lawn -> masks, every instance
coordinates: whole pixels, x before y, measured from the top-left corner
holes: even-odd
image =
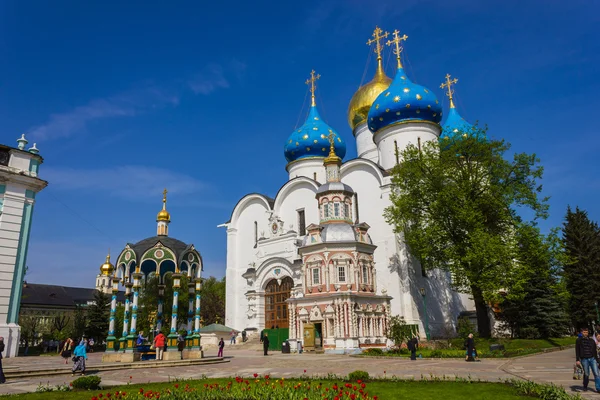
[[[533,398],[519,393],[518,389],[508,384],[498,383],[441,381],[377,381],[365,383],[362,394],[358,395],[362,381],[355,382],[346,387],[344,381],[312,380],[279,380],[273,377],[269,380],[259,377],[245,380],[240,378],[194,380],[166,383],[151,383],[143,385],[130,385],[109,388],[101,391],[29,393],[2,397],[17,400],[88,400],[157,398],[156,391],[162,392],[159,398],[178,399],[237,399],[242,398],[246,400],[281,399],[342,399],[401,399],[438,400],[442,398],[446,400],[462,399],[477,400],[491,399],[502,400]],[[223,389],[229,384],[233,387],[249,383],[249,386],[265,386],[269,391],[257,395],[253,392],[244,393],[243,397],[227,395],[227,390],[214,393],[208,397],[201,396],[202,391],[207,392],[206,386],[218,384]],[[294,391],[295,386],[301,386],[300,391],[304,388],[312,386],[311,394],[305,395]],[[166,390],[172,390],[176,396],[166,396]],[[338,390],[351,392],[339,397]],[[287,391],[280,390],[281,394],[276,394],[278,390],[285,387]],[[126,392],[125,396],[114,394]],[[350,395],[357,392],[355,398]]]
[[[541,339],[532,340],[528,339],[476,339],[475,344],[479,357],[484,358],[502,358],[533,354],[546,351],[550,349],[559,348],[575,344],[576,337],[563,337],[565,338]],[[436,341],[436,348],[430,348],[428,343],[424,343],[419,349],[417,354],[425,358],[461,358],[465,357],[465,351],[463,347],[464,339],[453,339],[449,341]],[[390,356],[409,357],[409,352],[406,348],[399,351],[384,352],[378,349],[371,349],[362,354],[368,356]],[[504,350],[500,350],[490,351],[490,344],[500,344],[504,346]]]

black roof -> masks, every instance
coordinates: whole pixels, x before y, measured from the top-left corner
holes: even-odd
[[[30,283],[25,283],[22,290],[21,305],[40,305],[50,307],[66,307],[73,308],[77,305],[87,304],[89,301],[93,301],[96,289],[71,287]],[[117,302],[124,302],[125,299],[124,292],[120,291],[117,295]]]
[[[180,261],[184,251],[191,247],[191,246],[181,241],[171,237],[167,236],[156,236],[144,239],[130,246],[135,253],[138,260],[140,259],[147,250],[153,247],[159,242],[163,244],[166,247],[174,251],[178,261]]]

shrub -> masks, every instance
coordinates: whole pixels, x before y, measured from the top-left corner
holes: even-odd
[[[433,350],[432,352],[431,350],[429,357],[432,358],[443,358],[444,356],[443,352],[440,350]]]
[[[383,355],[383,350],[379,348],[369,348],[364,351],[364,354],[369,355]]]
[[[458,323],[457,330],[458,336],[463,339],[466,339],[470,333],[473,333],[475,337],[477,335],[475,326],[471,323],[468,317],[464,316],[458,319]]]
[[[538,384],[533,382],[513,379],[506,382],[516,388],[518,392],[528,396],[539,398],[545,400],[562,400],[583,399],[578,395],[571,395],[566,392],[564,388],[556,386],[553,384]]]
[[[89,390],[97,390],[100,386],[101,378],[97,376],[85,376],[74,380],[71,384],[74,389]]]
[[[349,373],[348,378],[349,381],[357,381],[359,380],[364,381],[368,381],[370,377],[369,378],[369,373],[365,371],[358,370],[353,372]]]

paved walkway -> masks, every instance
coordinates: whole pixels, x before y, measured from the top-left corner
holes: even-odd
[[[541,383],[553,383],[564,386],[569,392],[582,383],[572,379],[572,369],[574,361],[574,349],[560,351],[515,359],[485,359],[480,362],[469,363],[458,359],[425,359],[412,362],[405,358],[381,359],[319,354],[282,354],[277,351],[266,357],[256,350],[226,347],[225,356],[230,362],[226,363],[207,365],[108,371],[102,371],[97,373],[102,379],[103,384],[110,385],[167,381],[175,378],[228,377],[237,375],[250,376],[255,373],[288,378],[292,377],[334,374],[342,377],[355,370],[367,370],[372,376],[414,379],[427,378],[431,376],[452,378],[459,377],[495,381],[513,378],[529,379]],[[67,384],[72,380],[71,376],[59,375],[58,376],[15,378],[0,386],[0,394],[34,391],[39,384]],[[23,357],[3,360],[6,371],[30,367],[36,369],[46,367],[52,368],[65,362],[58,356],[45,356],[41,357]],[[89,353],[88,370],[93,371],[95,365],[101,364],[101,353]],[[217,355],[209,351],[205,355],[209,357]]]

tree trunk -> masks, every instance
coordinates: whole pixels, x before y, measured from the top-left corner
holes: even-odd
[[[471,288],[474,301],[476,309],[477,323],[478,332],[479,336],[483,338],[487,338],[491,337],[491,323],[488,312],[488,307],[481,290],[478,286],[473,285]]]

